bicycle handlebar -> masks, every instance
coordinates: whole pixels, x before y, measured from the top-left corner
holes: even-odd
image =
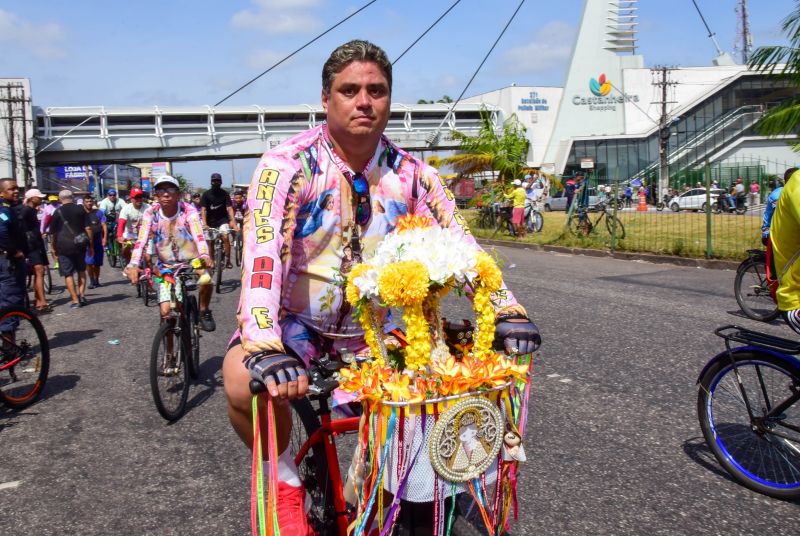
[[[306,370],[309,381],[309,385],[307,396],[318,398],[328,398],[331,394],[339,385],[339,381],[332,377],[342,368],[349,366],[347,362],[332,358],[328,353],[317,359],[311,358],[311,366]],[[266,391],[266,387],[263,382],[252,378],[249,384],[251,394],[256,395]]]

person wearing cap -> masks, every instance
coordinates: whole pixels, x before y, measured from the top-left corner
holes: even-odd
[[[152,242],[156,274],[182,263],[190,263],[195,259],[202,259],[208,269],[213,266],[204,235],[200,216],[192,206],[180,200],[180,187],[177,179],[167,174],[156,179],[153,188],[158,204],[147,209],[143,215],[139,232],[126,272],[132,284],[138,285],[143,257]],[[205,269],[198,269],[198,275],[202,276],[199,281],[199,293],[200,327],[205,331],[214,331],[216,326],[209,305],[213,288],[211,280]],[[162,321],[166,321],[170,316],[170,290],[168,282],[159,283],[158,299]]]
[[[148,207],[144,203],[146,195],[142,189],[135,187],[130,192],[131,202],[125,205],[119,215],[117,229],[115,238],[120,245],[121,253],[126,265],[130,262],[134,242],[136,241],[144,214]]]
[[[204,193],[201,198],[201,214],[204,226],[218,229],[222,235],[224,247],[225,268],[232,268],[230,257],[231,246],[230,231],[236,231],[237,227],[230,195],[222,187],[222,176],[218,173],[212,173],[211,178],[211,188]],[[210,255],[214,257],[214,244],[210,241]]]
[[[19,212],[20,218],[25,235],[27,250],[26,256],[29,264],[33,269],[33,284],[35,299],[34,309],[41,314],[51,312],[53,308],[46,302],[44,287],[44,274],[49,264],[38,218],[39,208],[45,197],[39,189],[33,188],[25,192],[23,204]]]
[[[107,191],[107,196],[98,204],[98,208],[103,211],[110,229],[116,222],[122,210],[126,204],[123,200],[117,198],[117,191],[112,188]]]
[[[24,258],[26,246],[21,222],[15,209],[19,196],[19,190],[16,180],[12,178],[1,178],[0,183],[0,308],[10,306],[20,307],[24,305],[26,271]],[[16,322],[6,321],[0,324],[0,334],[4,335],[11,332],[17,327]]]
[[[89,283],[88,288],[93,289],[101,286],[99,279],[101,267],[103,266],[104,252],[106,246],[108,242],[109,229],[105,212],[94,205],[96,199],[91,195],[86,195],[83,199],[83,205],[84,209],[87,213],[92,231],[93,240],[92,255],[87,252],[86,258],[87,270],[89,278]]]
[[[196,192],[196,193],[192,194],[191,201],[192,206],[199,212],[197,213],[201,213],[202,207],[200,203],[201,198],[201,194]]]
[[[52,194],[47,196],[47,204],[41,210],[42,215],[40,223],[40,230],[43,236],[49,234],[49,228],[53,213],[60,205],[58,196]]]
[[[70,308],[75,309],[79,308],[86,304],[85,292],[86,288],[86,253],[93,255],[93,238],[88,215],[82,206],[74,203],[74,194],[69,190],[63,190],[58,193],[62,205],[55,212],[50,224],[51,242],[54,254],[58,260],[59,272],[65,279],[65,284],[71,299]],[[78,286],[76,290],[73,274],[78,273]],[[86,235],[83,241],[79,240],[80,235]]]
[[[525,204],[527,197],[527,193],[520,179],[516,179],[512,181],[512,190],[508,193],[504,193],[504,198],[512,200],[512,221],[516,234],[516,238],[525,238],[526,234],[526,227],[524,221],[524,214]]]

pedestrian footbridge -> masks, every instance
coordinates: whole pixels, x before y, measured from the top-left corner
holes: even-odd
[[[48,165],[145,162],[150,161],[181,161],[256,157],[294,135],[318,124],[326,118],[320,105],[279,106],[263,107],[254,105],[242,107],[34,107],[37,124],[37,166]],[[496,129],[501,128],[503,117],[499,108],[484,104],[460,103],[451,111],[449,104],[429,104],[407,105],[394,103],[385,134],[406,150],[448,150],[458,146],[451,135],[454,130],[470,135],[476,134],[480,129],[482,113],[486,113]]]

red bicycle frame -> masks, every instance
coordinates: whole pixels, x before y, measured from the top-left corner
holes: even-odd
[[[299,465],[312,447],[323,443],[332,491],[332,498],[335,511],[337,526],[341,535],[346,535],[350,521],[347,516],[347,507],[343,491],[343,485],[336,447],[334,441],[335,436],[342,433],[358,431],[360,417],[354,417],[332,420],[326,404],[320,415],[321,426],[303,443],[295,457],[295,464]]]

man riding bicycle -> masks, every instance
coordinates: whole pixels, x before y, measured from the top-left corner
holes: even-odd
[[[244,197],[244,192],[240,189],[236,189],[234,193],[232,201],[232,207],[234,219],[238,228],[241,229],[243,225],[244,221],[248,214],[248,207],[246,199]]]
[[[144,204],[145,196],[144,191],[139,188],[135,187],[130,191],[131,202],[126,205],[119,214],[118,224],[115,238],[120,245],[120,251],[126,265],[130,262],[133,246],[138,236],[143,217],[148,207]]]
[[[116,227],[119,216],[126,204],[123,200],[117,198],[117,191],[112,188],[107,191],[107,197],[100,201],[98,205],[98,209],[104,212],[108,228],[109,236],[116,236]]]
[[[179,264],[188,263],[195,259],[203,259],[207,267],[211,267],[212,263],[197,211],[187,203],[180,201],[180,189],[178,181],[171,176],[165,175],[157,178],[153,188],[159,204],[147,209],[143,215],[139,232],[126,272],[132,284],[137,285],[140,279],[142,259],[151,240],[154,251],[155,271],[159,275]],[[215,331],[215,323],[209,305],[212,293],[211,279],[207,277],[199,280],[199,293],[200,327],[205,331]],[[158,284],[158,299],[162,321],[170,317],[170,284],[164,281]],[[204,268],[197,270],[198,275],[208,274]],[[176,287],[179,299],[181,289]]]
[[[235,219],[230,195],[221,187],[222,179],[220,173],[212,173],[211,178],[211,188],[203,194],[200,200],[202,221],[205,228],[215,228],[219,230],[223,238],[224,250],[225,268],[229,269],[233,266],[230,261],[231,242],[229,230],[237,231],[237,227]],[[214,253],[214,243],[210,242],[210,253],[213,259]]]
[[[304,494],[288,444],[292,418],[287,400],[304,397],[309,384],[306,372],[310,359],[335,350],[349,349],[362,356],[368,353],[363,330],[345,298],[343,281],[352,266],[372,253],[401,216],[413,211],[462,236],[465,244],[476,244],[450,194],[435,170],[398,147],[382,134],[389,120],[392,77],[392,67],[383,50],[368,42],[356,40],[342,45],[333,52],[322,69],[322,105],[327,115],[327,123],[299,134],[264,154],[255,172],[247,195],[251,214],[246,218],[242,284],[238,315],[239,328],[230,345],[222,368],[230,422],[244,443],[252,446],[251,395],[248,384],[252,378],[263,382],[274,402],[278,449],[277,519],[282,534],[307,534],[309,530],[303,506]],[[539,345],[539,331],[504,284],[491,300],[498,313],[497,336],[510,352],[529,353]]]

